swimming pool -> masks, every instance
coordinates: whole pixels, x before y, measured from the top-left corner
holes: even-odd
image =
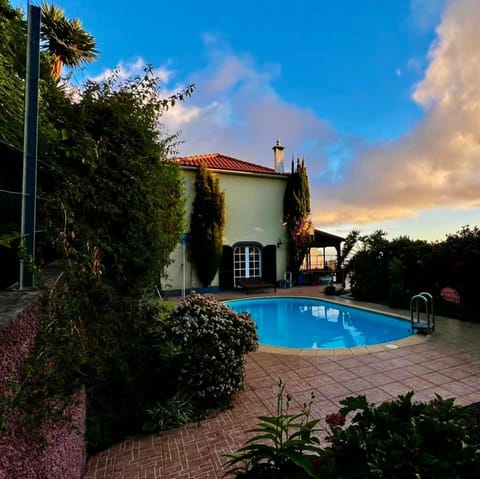
[[[362,346],[368,346],[390,342],[405,338],[411,335],[410,322],[388,315],[311,298],[301,298],[284,297],[280,298],[259,298],[228,301],[224,303],[237,312],[249,312],[257,325],[260,344],[279,347],[308,349],[347,348]]]

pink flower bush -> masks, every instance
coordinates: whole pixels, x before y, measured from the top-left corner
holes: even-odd
[[[227,402],[232,394],[243,388],[245,360],[246,354],[257,349],[258,341],[255,323],[247,313],[236,313],[230,308],[219,302],[211,295],[192,294],[184,299],[166,321],[164,331],[165,339],[173,343],[181,352],[181,365],[178,374],[178,383],[196,399],[208,405],[218,405]]]

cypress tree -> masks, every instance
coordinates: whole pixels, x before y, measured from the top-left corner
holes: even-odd
[[[195,181],[195,197],[191,217],[190,233],[191,239],[190,243],[192,260],[195,266],[198,278],[204,287],[209,286],[217,271],[221,261],[225,220],[225,202],[224,193],[220,192],[219,181],[203,163],[197,170]]]
[[[295,171],[292,161],[292,172],[289,177],[284,195],[284,223],[286,227],[288,242],[288,269],[296,276],[307,252],[310,241],[310,232],[312,224],[310,220],[310,195],[308,177],[304,160],[297,159],[297,163]]]

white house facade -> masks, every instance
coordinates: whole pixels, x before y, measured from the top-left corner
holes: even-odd
[[[249,278],[262,278],[271,283],[275,283],[283,279],[287,264],[286,238],[283,223],[283,199],[288,176],[283,171],[283,147],[278,143],[273,147],[275,168],[270,168],[223,155],[218,153],[176,159],[183,170],[187,200],[186,215],[185,221],[187,228],[182,240],[172,255],[172,262],[168,269],[163,288],[167,294],[184,294],[192,290],[201,291],[206,290],[197,278],[194,267],[189,258],[189,237],[188,232],[194,196],[194,182],[197,169],[202,163],[215,174],[219,181],[220,190],[225,193],[225,226],[223,240],[223,253],[220,267],[208,290],[213,291],[236,288],[238,279]]]

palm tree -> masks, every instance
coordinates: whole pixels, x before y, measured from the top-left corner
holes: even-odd
[[[51,74],[54,79],[59,79],[62,71],[62,66],[76,67],[84,63],[90,63],[96,60],[98,52],[95,47],[96,46],[94,37],[84,30],[79,19],[75,18],[72,21],[66,18],[62,9],[51,4],[42,3],[41,10],[42,15],[41,38],[45,42],[45,46],[51,56]]]

